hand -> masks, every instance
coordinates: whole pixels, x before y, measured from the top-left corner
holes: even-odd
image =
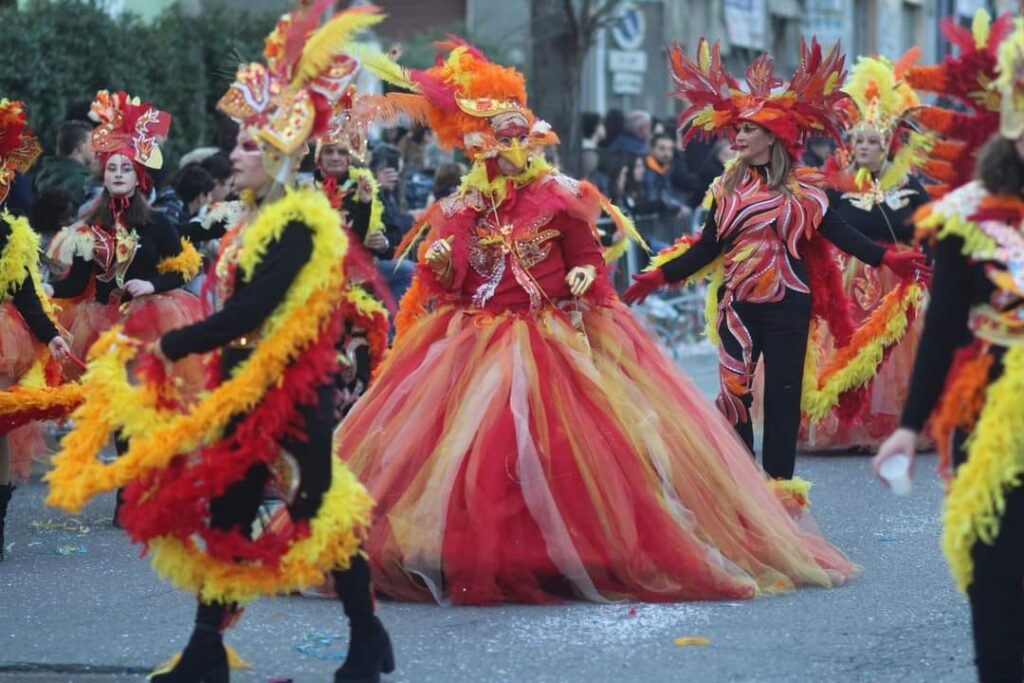
[[[133,279],[126,282],[124,289],[134,298],[138,298],[155,292],[155,288],[153,284],[147,280]]]
[[[399,179],[399,175],[397,170],[386,166],[381,166],[376,173],[376,178],[379,185],[383,190],[390,191],[394,189],[397,184]]]
[[[377,230],[369,232],[363,244],[371,251],[377,253],[382,253],[387,251],[390,245],[390,243],[384,232]]]
[[[53,286],[48,283],[42,283],[42,290],[47,297],[53,297],[54,293]]]
[[[147,345],[146,350],[149,353],[156,359],[166,365],[171,365],[171,361],[167,358],[162,349],[161,340],[157,338],[157,340]]]
[[[596,268],[592,265],[575,266],[569,271],[565,279],[574,297],[579,297],[586,293],[593,284],[596,278]]]
[[[914,251],[906,251],[886,250],[881,263],[902,279],[923,282],[930,278],[932,271],[931,267],[926,264],[926,258],[924,254]]]
[[[641,303],[655,290],[667,284],[664,274],[660,268],[659,268],[633,276],[634,283],[623,294],[622,299],[628,304]]]
[[[357,197],[359,202],[364,203],[371,203],[373,196],[373,189],[368,177],[362,176],[358,180]]]
[[[452,258],[451,243],[454,237],[449,237],[444,239],[434,241],[428,249],[425,256],[425,260],[427,264],[436,275],[443,277],[450,271],[452,263]]]
[[[48,344],[50,354],[55,360],[62,361],[71,354],[71,350],[66,340],[58,334]]]
[[[880,446],[878,452],[872,460],[872,471],[880,478],[879,470],[883,462],[889,458],[898,454],[903,454],[909,458],[909,471],[912,477],[917,443],[917,433],[911,429],[899,428],[892,433]]]

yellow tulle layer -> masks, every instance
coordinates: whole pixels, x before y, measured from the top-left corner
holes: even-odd
[[[185,541],[172,537],[157,538],[150,542],[151,564],[156,573],[180,589],[197,594],[203,602],[248,602],[260,596],[292,592],[322,585],[325,571],[334,568],[347,568],[353,555],[359,552],[363,531],[369,524],[373,501],[355,476],[336,458],[332,458],[332,481],[317,515],[310,523],[310,534],[292,545],[276,568],[258,564],[219,560],[209,556],[192,540]]]
[[[988,387],[983,410],[967,443],[968,456],[965,463],[959,467],[949,487],[943,515],[944,525],[942,546],[958,588],[965,592],[973,580],[972,550],[977,542],[992,543],[999,532],[1000,520],[1005,508],[1007,492],[1019,486],[1024,472],[1024,380],[1024,347],[1009,348],[1003,359],[1004,368],[1001,376]]]

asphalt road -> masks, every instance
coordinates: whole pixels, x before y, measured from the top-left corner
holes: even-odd
[[[385,681],[427,683],[507,681],[604,683],[625,681],[774,682],[860,681],[873,683],[956,682],[973,680],[968,611],[952,585],[938,546],[941,486],[934,474],[935,458],[921,460],[915,489],[908,498],[896,498],[872,479],[866,457],[806,457],[798,461],[798,473],[814,481],[812,511],[825,534],[864,568],[850,585],[831,590],[811,589],[750,602],[694,603],[670,605],[590,604],[456,608],[383,602],[380,611],[397,648],[398,670]],[[191,599],[157,580],[124,537],[109,526],[113,498],[98,499],[77,521],[42,507],[44,487],[37,482],[17,490],[10,511],[7,540],[14,543],[0,569],[0,681],[50,683],[141,680],[146,671],[183,646],[195,611]],[[227,639],[256,668],[234,673],[232,681],[265,683],[277,677],[302,682],[329,681],[345,646],[341,606],[331,601],[296,597],[262,601],[253,605]],[[705,390],[712,392],[714,376],[712,360],[695,357],[683,362]],[[682,636],[708,637],[708,645],[679,647],[673,641]]]

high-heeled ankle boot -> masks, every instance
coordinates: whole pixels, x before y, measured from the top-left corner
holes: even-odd
[[[13,484],[7,484],[0,487],[0,562],[3,561],[5,553],[5,523],[7,512],[9,502],[15,488]]]
[[[149,680],[153,683],[229,683],[229,664],[220,629],[226,609],[223,605],[217,604],[208,605],[200,603],[194,630],[186,647],[173,669],[153,675]]]
[[[391,673],[395,668],[394,653],[388,633],[379,619],[375,617],[369,566],[364,557],[356,555],[349,570],[333,572],[335,587],[341,601],[350,626],[350,638],[347,655],[343,664],[335,673],[335,683],[379,683],[381,673]]]

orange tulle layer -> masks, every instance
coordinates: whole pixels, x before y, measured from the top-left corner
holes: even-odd
[[[40,343],[35,337],[14,305],[11,301],[0,302],[0,376],[11,378],[17,378],[24,374],[33,364],[37,355]]]
[[[800,450],[816,451],[873,450],[899,426],[899,419],[906,400],[915,357],[923,327],[924,315],[917,315],[912,322],[904,338],[889,350],[875,377],[866,388],[867,396],[864,407],[856,419],[842,419],[837,410],[818,423],[802,425],[799,442]],[[900,285],[900,279],[888,269],[872,267],[848,258],[844,276],[844,289],[852,304],[851,311],[855,327],[859,327],[880,304],[882,297]],[[834,350],[833,340],[826,330],[820,339],[810,341],[819,344],[821,357],[830,357]]]
[[[761,592],[788,590],[799,584],[836,586],[855,573],[852,564],[818,534],[799,528],[770,489],[763,474],[725,420],[636,324],[629,310],[617,303],[583,312],[586,341],[561,311],[551,308],[534,315],[491,314],[447,307],[416,321],[390,352],[373,384],[339,428],[335,447],[378,502],[377,519],[366,545],[379,592],[404,600],[450,599],[454,603],[542,602],[569,597],[600,601],[624,598],[651,601],[751,598]]]

